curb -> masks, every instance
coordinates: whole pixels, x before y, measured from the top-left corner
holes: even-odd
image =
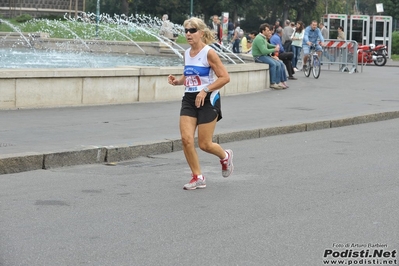
[[[135,159],[135,158],[168,153],[182,150],[182,144],[179,138],[174,140],[166,140],[144,143],[139,143],[135,145],[106,146],[102,147],[93,146],[77,150],[54,152],[50,152],[42,154],[36,153],[24,153],[18,154],[0,155],[0,174],[8,174],[43,169],[49,169],[69,166],[89,164],[110,163]],[[381,121],[399,118],[399,111],[386,112],[357,116],[348,118],[320,121],[283,126],[230,132],[218,134],[214,136],[213,141],[219,143],[223,143],[253,139],[285,134],[333,128]]]

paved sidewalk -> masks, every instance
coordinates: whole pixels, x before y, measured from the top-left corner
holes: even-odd
[[[171,102],[141,103],[126,105],[118,105],[66,108],[15,110],[0,110],[0,174],[12,173],[37,169],[46,169],[71,165],[111,162],[127,160],[140,156],[145,156],[181,150],[180,138],[178,125],[180,101]],[[218,123],[214,137],[220,143],[287,133],[313,130],[390,119],[399,117],[399,95],[398,91],[399,67],[377,67],[372,65],[363,67],[363,73],[349,74],[331,70],[323,70],[319,79],[307,78],[300,72],[296,73],[297,80],[289,82],[290,88],[283,91],[266,90],[259,93],[222,97],[223,119]],[[399,66],[399,62],[389,60],[388,66]]]

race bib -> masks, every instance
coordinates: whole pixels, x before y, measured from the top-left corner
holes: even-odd
[[[194,75],[190,76],[186,76],[185,80],[185,84],[183,84],[187,87],[190,87],[197,86],[201,85],[201,80],[199,76],[197,75]]]

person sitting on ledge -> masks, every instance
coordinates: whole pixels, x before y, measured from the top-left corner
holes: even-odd
[[[274,45],[279,45],[280,48],[278,52],[278,58],[283,61],[286,67],[288,74],[288,79],[295,80],[297,79],[293,76],[295,72],[292,65],[292,60],[294,55],[293,52],[285,52],[284,48],[282,44],[282,38],[283,30],[280,28],[278,28],[271,38],[270,43]]]
[[[278,61],[271,57],[271,54],[279,51],[279,45],[275,46],[268,43],[267,38],[270,32],[270,27],[268,23],[261,24],[259,29],[259,33],[253,41],[252,46],[252,54],[254,58],[255,62],[269,64],[270,84],[270,88],[277,90],[285,89],[286,87],[281,84],[281,65]]]

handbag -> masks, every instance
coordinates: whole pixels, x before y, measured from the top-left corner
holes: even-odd
[[[291,46],[292,42],[291,40],[287,40],[283,45],[285,53],[286,52],[291,52]]]

